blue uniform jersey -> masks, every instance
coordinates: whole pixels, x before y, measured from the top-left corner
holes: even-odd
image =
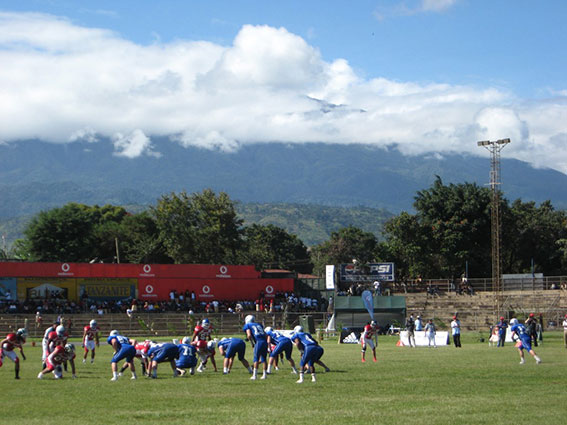
[[[178,357],[178,349],[176,345],[172,343],[160,343],[162,344],[157,344],[152,347],[148,352],[148,356],[154,361],[158,363],[168,361],[172,361]]]
[[[136,350],[134,346],[131,345],[129,340],[127,337],[120,335],[114,335],[108,337],[107,341],[111,346],[113,341],[117,341],[115,347],[116,351],[114,355],[111,360],[111,363],[116,363],[123,359],[124,359],[128,362],[132,362],[136,354]]]
[[[244,357],[246,349],[246,344],[242,339],[236,338],[227,338],[222,340],[218,343],[218,347],[223,349],[225,359],[226,358],[232,358],[238,354],[238,358],[242,361]]]
[[[526,351],[531,351],[532,347],[531,346],[531,338],[526,329],[524,325],[520,323],[511,326],[511,332],[514,332],[520,339],[522,345],[517,348],[528,350]]]
[[[262,325],[261,325],[257,323],[251,322],[244,325],[243,330],[246,334],[248,329],[249,330],[250,330],[255,343],[261,340],[267,340],[267,336]]]
[[[277,346],[270,352],[270,357],[276,357],[283,352],[288,360],[291,358],[291,354],[293,346],[291,339],[287,337],[281,333],[277,331],[270,331],[266,334],[271,338],[271,342]]]
[[[306,349],[309,346],[317,346],[318,344],[309,333],[299,332],[295,332],[290,338],[294,343],[297,338],[301,343]]]
[[[195,367],[197,363],[196,349],[193,345],[187,344],[181,344],[177,346],[178,354],[178,359],[176,362],[176,366],[179,368],[184,368]]]
[[[255,344],[254,347],[254,362],[265,362],[267,357],[267,351],[268,347],[267,342],[267,336],[264,330],[262,325],[257,323],[251,322],[244,325],[243,329],[246,334],[249,329]]]

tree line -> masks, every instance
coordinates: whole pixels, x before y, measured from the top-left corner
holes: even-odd
[[[430,188],[416,193],[414,205],[415,213],[403,212],[385,222],[380,241],[375,234],[350,225],[331,233],[329,240],[309,248],[295,235],[276,225],[245,224],[237,214],[235,202],[224,192],[216,193],[210,189],[191,194],[183,192],[164,195],[148,210],[133,214],[120,207],[108,205],[101,207],[72,203],[36,214],[26,227],[24,237],[14,244],[12,256],[29,261],[163,263],[253,264],[258,268],[284,268],[303,273],[323,275],[326,264],[350,263],[355,258],[359,264],[384,261],[395,262],[397,279],[417,277],[454,278],[460,276],[468,264],[469,276],[486,277],[491,276],[491,225],[490,220],[491,190],[471,183],[445,185],[438,177]],[[539,204],[517,200],[511,203],[501,196],[503,272],[508,273],[522,273],[534,271],[550,275],[561,275],[567,270],[567,213],[555,210],[549,201]]]

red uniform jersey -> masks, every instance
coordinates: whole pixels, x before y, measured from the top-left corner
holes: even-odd
[[[364,328],[364,331],[362,336],[367,339],[371,339],[374,335],[376,331],[376,329],[374,326],[370,325],[366,325]]]
[[[147,357],[147,353],[150,347],[150,342],[148,341],[144,341],[143,343],[139,343],[135,345],[136,353],[136,357],[142,358],[146,358]]]
[[[1,348],[6,351],[12,351],[17,347],[21,347],[21,343],[18,342],[17,335],[14,333],[10,333],[6,336],[6,340]]]
[[[63,346],[57,346],[53,351],[48,357],[48,363],[54,366],[59,365],[68,360],[71,360],[75,358],[75,353],[66,353]]]
[[[84,327],[85,339],[87,341],[91,341],[95,339],[96,335],[99,331],[99,330],[98,326],[95,326],[94,328],[89,325],[88,325]]]
[[[195,327],[194,332],[195,339],[202,341],[206,341],[210,339],[213,328],[211,324],[207,329],[199,325]]]

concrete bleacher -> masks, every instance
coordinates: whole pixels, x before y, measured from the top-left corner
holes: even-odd
[[[194,327],[198,320],[208,316],[218,335],[241,334],[245,316],[249,314],[254,314],[259,322],[275,328],[292,328],[299,323],[299,316],[306,314],[298,312],[286,313],[269,313],[243,312],[238,314],[225,313],[197,314],[192,316],[187,313],[145,313],[133,314],[131,318],[124,314],[113,314],[95,315],[87,314],[63,315],[63,321],[70,319],[72,323],[70,334],[70,338],[81,338],[84,328],[92,319],[96,320],[101,330],[101,338],[106,337],[113,328],[132,338],[162,338],[173,336],[192,335]],[[44,315],[42,324],[38,327],[35,323],[35,315],[21,315],[5,314],[0,316],[0,336],[27,326],[31,339],[40,339],[44,332],[57,317],[57,315]],[[325,319],[323,313],[312,313],[316,327],[320,327]]]
[[[437,319],[448,324],[457,311],[463,330],[485,330],[496,323],[495,298],[493,292],[478,292],[474,295],[459,295],[453,292],[447,292],[435,297],[424,293],[406,293],[406,305],[408,314],[421,315],[422,319]],[[508,319],[513,315],[525,317],[532,312],[538,314],[542,312],[546,326],[550,320],[557,322],[567,311],[567,291],[535,290],[537,291],[506,291],[502,293],[500,301],[501,307],[500,314]]]

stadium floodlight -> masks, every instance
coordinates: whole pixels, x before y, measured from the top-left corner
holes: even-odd
[[[480,146],[486,146],[490,145],[491,142],[489,141],[481,141],[477,142],[477,145]]]
[[[498,144],[506,144],[510,143],[510,139],[508,138],[504,139],[501,139],[496,141],[495,143]]]

